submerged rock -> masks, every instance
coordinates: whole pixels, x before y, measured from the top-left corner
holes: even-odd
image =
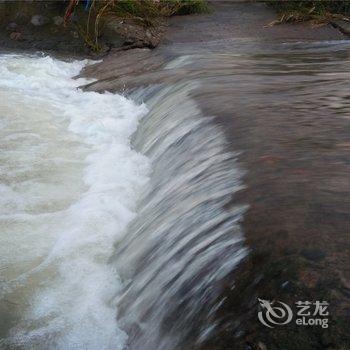
[[[7,25],[6,30],[13,30],[17,28],[17,23],[13,22],[11,22]]]
[[[63,17],[59,16],[55,16],[54,18],[53,16],[53,21],[56,26],[58,26],[62,25],[64,21]]]
[[[40,26],[44,25],[48,23],[48,19],[45,17],[41,15],[36,15],[32,16],[32,17],[30,22],[35,26]]]
[[[306,249],[308,248],[301,250],[301,255],[306,259],[318,262],[319,261],[323,260],[326,256],[326,254],[324,251],[317,249]]]
[[[22,34],[19,32],[12,32],[10,35],[10,39],[13,40],[17,40],[15,41],[22,39]]]

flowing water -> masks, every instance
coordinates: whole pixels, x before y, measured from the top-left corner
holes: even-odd
[[[88,82],[82,79],[72,79],[87,62],[66,63],[47,57],[3,55],[1,59],[0,101],[1,127],[1,291],[1,334],[3,347],[33,349],[123,349],[128,340],[125,331],[138,334],[132,348],[153,349],[178,342],[161,336],[162,321],[180,308],[184,314],[177,320],[177,328],[182,330],[215,295],[215,283],[231,271],[245,254],[238,222],[244,207],[223,211],[223,206],[240,186],[240,173],[236,166],[235,155],[226,151],[223,131],[208,117],[204,117],[188,95],[195,86],[189,83],[139,91],[133,98],[147,100],[147,104],[137,104],[119,95],[84,92],[76,87]],[[224,261],[217,265],[218,255]]]
[[[73,79],[88,62],[64,62],[47,57],[16,55],[0,55],[0,201],[1,205],[0,226],[0,314],[0,347],[12,349],[123,349],[129,345],[132,350],[166,350],[183,349],[183,342],[193,336],[199,343],[216,327],[214,312],[219,306],[220,281],[230,274],[248,253],[240,223],[247,206],[227,206],[233,194],[242,188],[242,172],[237,163],[237,153],[230,151],[222,129],[211,115],[204,115],[191,95],[198,89],[214,89],[219,102],[232,107],[232,114],[242,111],[267,114],[277,113],[277,101],[287,110],[298,100],[304,107],[309,96],[317,96],[331,109],[338,111],[347,108],[347,99],[343,90],[347,43],[338,43],[277,45],[268,50],[249,42],[232,45],[223,52],[198,46],[196,55],[185,52],[167,65],[166,69],[179,69],[179,81],[137,90],[128,99],[118,94],[86,92],[77,87],[90,82],[84,79]],[[323,88],[326,81],[331,91]]]
[[[84,93],[76,87],[85,81],[72,79],[87,62],[64,63],[50,58],[5,55],[1,56],[0,101],[1,127],[1,234],[0,238],[1,272],[1,331],[5,346],[39,349],[57,348],[62,349],[122,349],[127,335],[117,327],[115,297],[121,287],[120,279],[114,267],[107,262],[113,252],[113,244],[125,237],[127,224],[135,217],[137,200],[148,180],[150,161],[131,147],[129,138],[135,131],[140,120],[147,112],[145,105],[137,105],[122,96],[110,94]]]

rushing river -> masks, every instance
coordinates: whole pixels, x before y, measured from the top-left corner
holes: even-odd
[[[62,349],[122,349],[126,336],[117,326],[115,298],[121,286],[117,271],[108,261],[114,250],[113,245],[126,235],[126,226],[136,215],[137,201],[148,180],[150,165],[149,159],[131,148],[130,137],[135,131],[140,120],[147,112],[145,105],[138,105],[120,95],[89,93],[84,93],[76,88],[85,81],[71,79],[79,72],[86,62],[64,63],[51,58],[6,55],[0,57],[1,188],[0,245],[1,267],[1,336],[5,338],[5,345],[37,349],[57,348]]]
[[[277,170],[287,178],[293,166],[300,172],[309,165],[323,169],[326,151],[348,143],[339,139],[338,125],[346,125],[349,100],[346,92],[348,52],[348,42],[274,44],[269,46],[247,40],[215,43],[210,46],[197,44],[195,56],[190,46],[174,45],[167,54],[172,58],[163,68],[172,79],[167,82],[136,90],[126,98],[118,94],[89,92],[78,88],[92,81],[75,78],[88,61],[63,62],[49,57],[12,55],[0,56],[0,333],[0,349],[121,350],[129,346],[130,350],[183,350],[187,339],[198,344],[219,325],[214,316],[224,299],[220,299],[220,281],[228,277],[229,288],[235,288],[232,273],[249,252],[240,223],[247,207],[244,203],[232,205],[232,196],[243,187],[242,171],[237,163],[237,153],[230,151],[222,125],[214,120],[215,112],[226,115],[231,126],[240,117],[242,128],[235,134],[243,133],[251,140],[248,146],[264,160],[283,159],[278,157],[266,158],[265,154],[273,151],[288,158]],[[289,193],[288,202],[307,180],[304,176],[295,188],[283,189],[282,195]],[[262,178],[277,183],[282,177],[256,172]],[[343,158],[329,155],[329,159],[339,165]],[[322,197],[322,189],[316,192],[322,203],[331,199]],[[242,156],[255,160],[255,155],[248,152]],[[201,98],[203,110],[196,104]],[[229,327],[236,321],[228,319]]]
[[[163,337],[161,330],[167,317],[178,314],[177,328],[184,332],[189,322],[194,322],[199,310],[215,299],[215,282],[224,277],[246,255],[238,222],[244,208],[222,210],[232,193],[240,188],[240,173],[236,166],[235,155],[225,151],[226,142],[222,131],[209,117],[204,117],[188,95],[194,87],[191,83],[174,85],[168,88],[142,90],[133,95],[135,100],[146,100],[138,103],[117,94],[84,92],[78,87],[89,82],[83,79],[73,79],[87,62],[64,62],[47,57],[12,55],[1,55],[0,60],[0,142],[1,152],[0,185],[1,197],[0,234],[1,284],[0,329],[1,343],[4,348],[33,349],[123,349],[128,342],[128,335],[133,334],[133,349],[169,348],[178,344],[178,340]],[[224,262],[217,264],[218,255]]]

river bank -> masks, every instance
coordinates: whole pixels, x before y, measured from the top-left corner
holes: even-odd
[[[233,197],[230,206],[248,205],[242,224],[250,253],[244,263],[222,282],[224,289],[218,299],[216,313],[210,321],[217,326],[200,346],[196,342],[198,328],[209,321],[198,315],[198,323],[193,325],[193,339],[187,339],[186,348],[201,349],[329,349],[345,348],[350,344],[345,325],[349,323],[349,262],[347,234],[350,203],[343,195],[349,192],[347,142],[346,131],[348,127],[346,118],[339,116],[331,100],[327,100],[327,91],[322,90],[322,84],[343,84],[340,65],[334,80],[324,78],[320,87],[308,76],[327,75],[327,71],[322,72],[321,62],[340,64],[345,54],[327,53],[322,43],[329,42],[333,45],[346,39],[340,32],[330,26],[312,27],[307,24],[293,24],[270,27],[266,25],[275,19],[274,13],[263,4],[214,3],[215,13],[208,15],[172,18],[163,43],[152,52],[146,49],[120,53],[111,53],[102,63],[86,68],[84,75],[98,79],[85,89],[95,91],[132,92],[135,88],[151,84],[166,85],[181,81],[197,81],[200,85],[190,94],[205,116],[215,116],[217,122],[225,131],[229,144],[228,148],[239,153],[238,160],[245,173],[244,182],[245,189]],[[329,330],[292,326],[268,330],[257,321],[258,298],[282,300],[292,305],[299,300],[327,300],[331,305]],[[319,55],[307,55],[308,45],[319,48]],[[277,49],[280,66],[270,62],[269,58],[273,59]],[[292,91],[296,89],[309,89],[302,95]],[[307,74],[306,81],[297,79],[303,74]]]

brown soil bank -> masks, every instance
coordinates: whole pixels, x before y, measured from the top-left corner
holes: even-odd
[[[232,199],[232,205],[246,203],[249,207],[242,223],[250,253],[246,261],[223,282],[223,289],[214,318],[215,329],[203,343],[198,344],[195,339],[189,339],[184,349],[218,350],[229,349],[274,349],[279,350],[310,349],[350,349],[348,329],[350,313],[350,259],[349,255],[350,205],[348,118],[344,109],[347,104],[346,90],[347,50],[325,50],[320,42],[345,39],[340,32],[329,26],[313,28],[306,24],[272,26],[265,26],[275,19],[275,14],[262,3],[212,2],[214,10],[212,14],[171,19],[165,41],[155,51],[137,50],[109,55],[103,63],[88,68],[85,73],[100,79],[86,89],[101,91],[121,91],[126,88],[157,83],[170,83],[180,80],[194,80],[201,82],[192,95],[205,115],[214,115],[225,130],[232,149],[240,152],[239,158],[241,166],[246,172],[244,179],[246,188]],[[296,325],[294,321],[287,325],[269,328],[258,322],[258,298],[283,301],[296,311],[296,301],[329,301],[329,328]],[[186,64],[174,69],[163,69],[165,62],[182,55],[193,57]],[[198,317],[198,324],[193,325],[193,335],[207,321]]]

